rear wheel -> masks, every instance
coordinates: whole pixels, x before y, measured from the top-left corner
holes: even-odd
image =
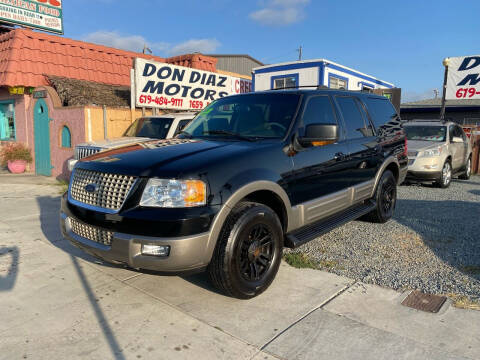
[[[450,185],[452,177],[452,168],[449,160],[446,160],[442,168],[441,177],[439,181],[437,183],[440,188],[448,188]]]
[[[216,287],[227,295],[243,299],[251,298],[258,295],[268,288],[276,275],[280,264],[283,246],[283,230],[278,217],[272,209],[262,204],[251,202],[240,202],[231,212],[219,236],[213,256],[208,268],[209,278]]]
[[[375,209],[371,212],[365,215],[362,219],[368,221],[378,223],[384,223],[388,221],[393,215],[396,204],[397,196],[397,185],[396,180],[393,174],[390,170],[386,170],[382,175],[377,186],[377,188],[374,199],[376,201],[376,205]]]
[[[470,156],[467,161],[466,168],[465,167],[465,172],[458,177],[463,180],[468,180],[470,178],[471,172],[471,156]]]

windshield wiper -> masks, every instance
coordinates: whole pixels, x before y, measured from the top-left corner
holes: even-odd
[[[255,140],[254,138],[245,136],[242,135],[237,133],[224,130],[207,130],[209,131],[204,131],[203,134],[222,135],[226,135],[234,137],[238,139],[254,142]]]

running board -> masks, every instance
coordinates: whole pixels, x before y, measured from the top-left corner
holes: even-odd
[[[359,218],[375,209],[376,203],[372,200],[370,200],[363,204],[352,207],[340,213],[306,226],[287,234],[285,240],[285,247],[292,248],[296,248],[346,223]]]

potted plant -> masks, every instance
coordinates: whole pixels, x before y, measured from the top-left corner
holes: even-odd
[[[31,163],[32,157],[29,149],[24,144],[20,143],[11,143],[1,148],[0,153],[0,159],[2,166],[8,165],[9,171],[15,174],[23,173],[25,171],[27,163]]]

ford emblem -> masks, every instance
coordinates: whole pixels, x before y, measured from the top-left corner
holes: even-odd
[[[89,184],[85,186],[85,191],[90,192],[88,193],[93,193],[97,191],[97,185],[92,183],[93,184]]]

